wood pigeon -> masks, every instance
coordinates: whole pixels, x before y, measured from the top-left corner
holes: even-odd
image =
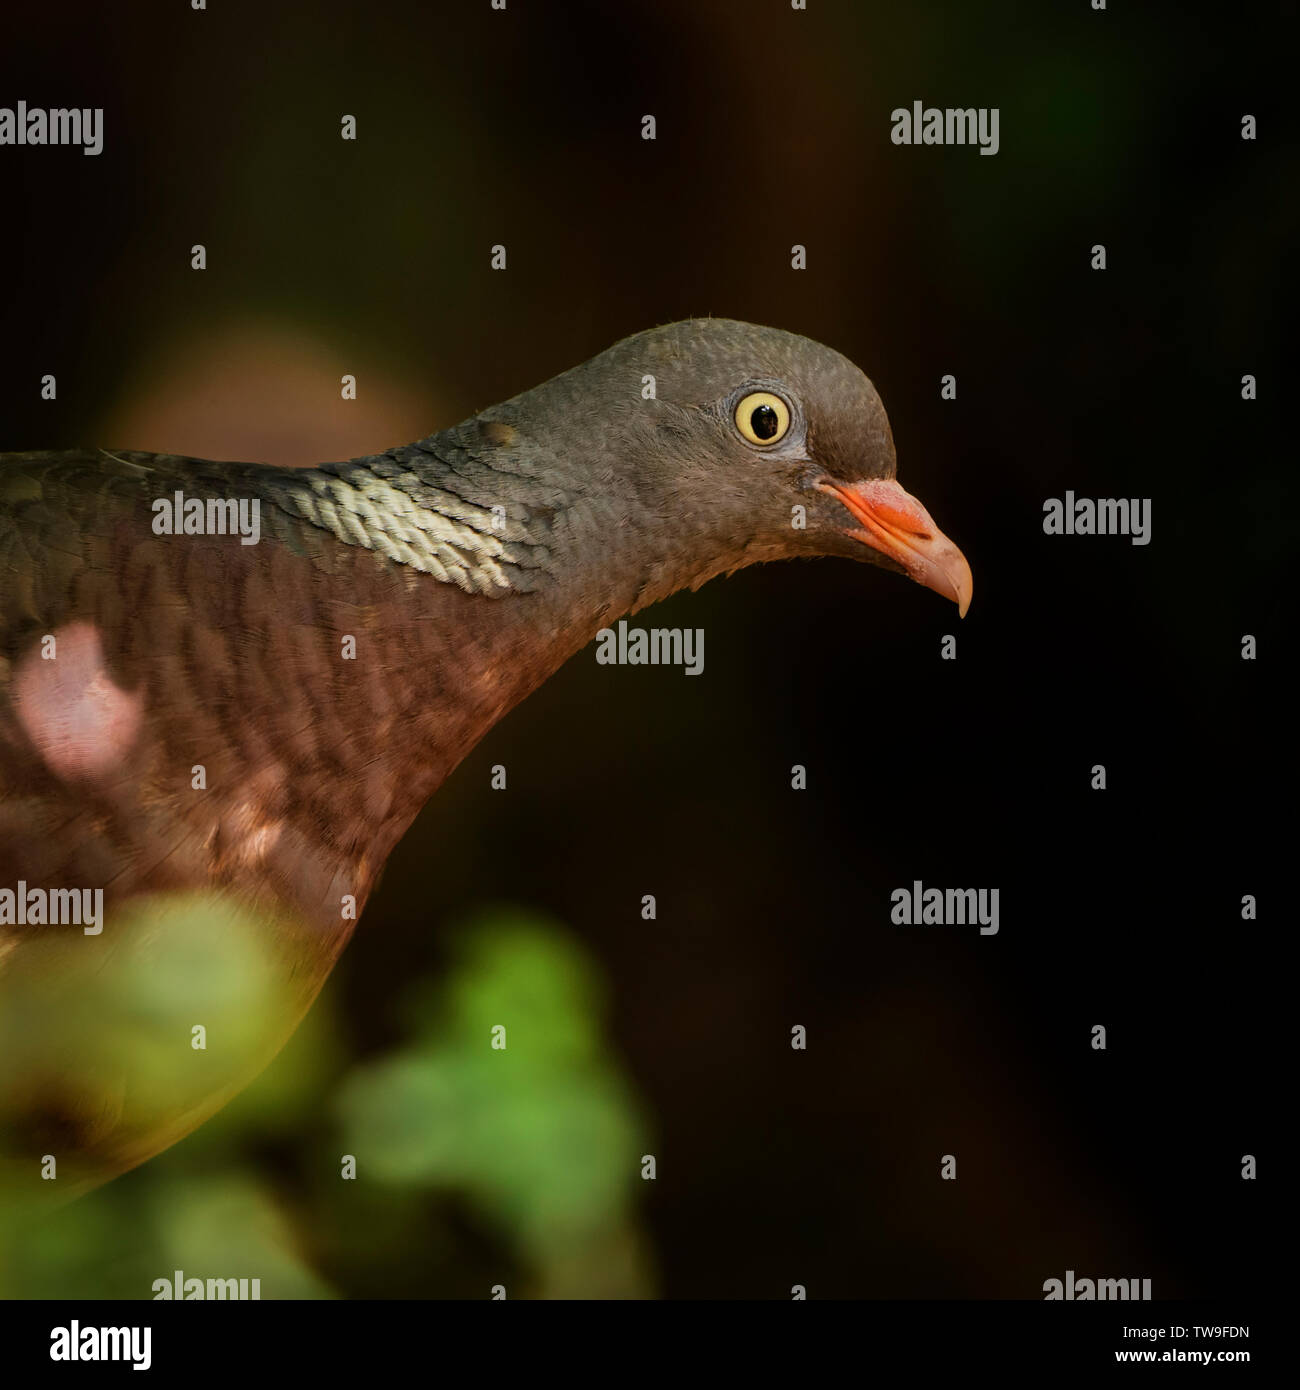
[[[140,1163],[197,1127],[263,1069],[298,1024],[343,949],[389,855],[425,802],[485,732],[606,626],[668,595],[760,561],[838,555],[900,571],[967,609],[973,584],[966,560],[898,481],[890,423],[871,381],[842,355],[798,335],[710,318],[641,332],[566,373],[429,438],[367,457],[302,470],[98,449],[0,455],[0,1197],[22,1206],[54,1188],[65,1198]]]

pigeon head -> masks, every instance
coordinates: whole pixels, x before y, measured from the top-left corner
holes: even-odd
[[[799,556],[841,556],[898,571],[956,602],[963,617],[972,597],[972,573],[961,551],[941,532],[923,505],[898,484],[892,431],[881,399],[865,374],[844,356],[816,342],[787,332],[726,320],[690,320],[643,332],[485,416],[540,425],[577,455],[595,447],[598,471],[627,504],[638,535],[652,537],[661,557],[641,602],[752,563]]]

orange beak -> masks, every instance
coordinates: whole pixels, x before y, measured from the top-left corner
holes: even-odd
[[[893,560],[915,581],[958,603],[960,617],[964,617],[972,600],[973,580],[969,564],[959,549],[939,530],[924,507],[895,481],[882,479],[845,483],[825,479],[818,484],[819,489],[837,498],[861,525],[845,532]]]

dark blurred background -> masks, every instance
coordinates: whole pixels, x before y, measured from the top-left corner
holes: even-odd
[[[705,677],[575,659],[480,745],[414,825],[309,1022],[256,1086],[192,1138],[66,1212],[0,1267],[5,1294],[145,1296],[163,1274],[262,1275],[264,1296],[486,1296],[491,1283],[540,1295],[745,1297],[1031,1297],[1053,1276],[1151,1277],[1156,1298],[1247,1293],[1263,1287],[1283,1005],[1277,943],[1293,926],[1279,864],[1292,782],[1277,691],[1295,446],[1283,427],[1283,304],[1295,302],[1296,170],[1282,94],[1296,51],[1292,5],[1150,9],[991,2],[579,4],[208,4],[176,4],[10,6],[0,56],[0,105],[103,106],[105,152],[0,147],[0,450],[92,445],[295,463],[367,453],[432,432],[655,324],[705,313],[767,323],[829,343],[868,371],[891,413],[901,478],[969,557],[977,584],[969,618],[894,575],[838,562],[762,567],[671,600],[645,621],[707,629]],[[1001,888],[1001,932],[890,926],[890,890],[913,883]],[[1043,536],[1042,501],[1065,493],[1152,498],[1153,543]],[[1000,152],[891,145],[889,112],[913,103],[1000,108]],[[533,1009],[553,1047],[502,1077],[478,1074],[466,1038],[509,1003]],[[338,1181],[338,1155],[369,1145],[359,1182]],[[489,791],[492,764],[508,765],[509,793]],[[1259,921],[1241,921],[1241,894],[1259,895]],[[1261,1180],[1241,1181],[1245,1153],[1260,1155]]]

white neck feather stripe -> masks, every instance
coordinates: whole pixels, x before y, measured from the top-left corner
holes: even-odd
[[[339,465],[339,474],[312,468],[295,473],[290,482],[275,489],[285,510],[326,531],[344,543],[378,551],[391,560],[477,595],[500,596],[535,587],[522,576],[546,566],[546,548],[507,540],[499,532],[502,525],[494,511],[454,498],[460,517],[454,518],[419,503],[411,494],[359,464]]]

